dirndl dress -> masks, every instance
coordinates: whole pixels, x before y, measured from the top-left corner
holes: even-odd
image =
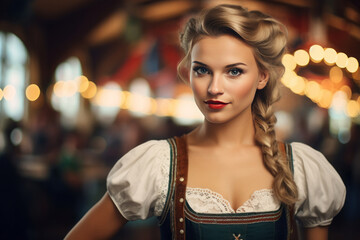
[[[167,139],[171,147],[171,159],[169,185],[169,190],[163,213],[159,218],[161,237],[164,240],[172,239],[203,240],[228,240],[280,240],[297,239],[296,223],[294,217],[294,207],[281,204],[277,210],[268,212],[251,212],[227,214],[212,214],[198,213],[193,210],[185,199],[188,158],[187,151],[186,136]],[[291,169],[293,172],[293,164],[291,146],[290,144],[280,144],[280,149],[287,157]]]

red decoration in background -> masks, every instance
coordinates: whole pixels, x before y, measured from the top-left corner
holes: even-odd
[[[145,54],[136,52],[133,52],[127,60],[117,71],[111,78],[113,80],[120,83],[120,84],[124,84],[128,82],[135,74],[140,67],[145,57]]]
[[[176,73],[178,64],[181,59],[180,52],[179,54],[179,49],[171,45],[165,43],[161,43],[160,46],[160,55],[162,58],[162,62],[163,62],[165,66],[169,67],[170,69]]]

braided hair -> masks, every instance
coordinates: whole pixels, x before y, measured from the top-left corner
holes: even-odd
[[[255,141],[260,146],[262,151],[264,164],[268,170],[274,177],[273,186],[274,193],[278,200],[286,204],[292,204],[296,202],[298,194],[296,185],[292,177],[292,173],[284,156],[279,151],[274,128],[276,121],[272,106],[280,97],[277,85],[279,80],[284,72],[284,67],[281,61],[282,57],[286,50],[287,38],[287,31],[284,25],[270,16],[258,11],[249,11],[241,6],[235,5],[222,4],[212,8],[204,10],[199,16],[191,18],[185,26],[183,31],[180,35],[180,44],[186,54],[178,66],[178,72],[181,79],[186,79],[181,69],[189,68],[192,46],[203,37],[210,36],[231,35],[251,46],[253,51],[256,62],[260,71],[268,73],[269,79],[265,88],[258,90],[252,103],[252,111],[255,128]]]

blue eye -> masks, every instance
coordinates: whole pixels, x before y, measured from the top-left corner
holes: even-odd
[[[205,67],[199,66],[197,66],[193,68],[193,71],[196,71],[194,72],[200,75],[208,74],[209,72],[209,70]]]
[[[229,74],[232,76],[238,76],[243,73],[243,70],[238,68],[233,68],[229,70]]]

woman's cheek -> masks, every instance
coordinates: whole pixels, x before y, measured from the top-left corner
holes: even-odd
[[[198,83],[200,82],[192,79],[191,83],[191,87],[195,96],[200,96],[204,90],[204,86],[201,86],[205,84]]]
[[[234,96],[243,97],[250,94],[256,90],[256,86],[254,83],[254,81],[243,81],[242,84],[230,86],[229,85],[228,90],[232,92]]]

